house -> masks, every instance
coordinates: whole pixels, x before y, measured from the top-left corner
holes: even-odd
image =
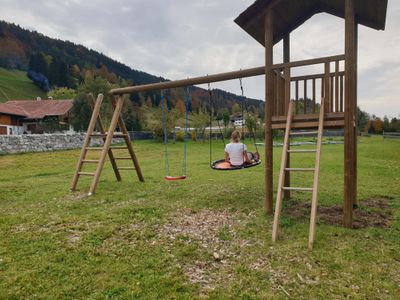
[[[244,125],[245,123],[245,119],[244,119],[242,114],[238,115],[232,115],[231,117],[231,121],[235,127],[240,127]]]
[[[0,104],[0,135],[18,135],[26,133],[43,133],[47,125],[55,122],[58,126],[60,124],[68,126],[70,118],[70,114],[73,104],[73,100],[42,100],[39,98],[36,100],[22,100],[10,101]]]

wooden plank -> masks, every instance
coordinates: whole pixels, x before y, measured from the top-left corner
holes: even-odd
[[[293,117],[293,121],[300,121],[315,120],[319,121],[319,114],[303,114],[299,115],[294,115]],[[324,118],[325,120],[340,119],[344,119],[344,113],[336,112],[332,112],[330,113],[326,113]],[[275,123],[277,122],[286,123],[285,120],[286,116],[275,116],[272,118],[272,122]]]
[[[293,153],[314,153],[317,151],[314,149],[294,149],[292,150],[288,150],[288,152]]]
[[[83,160],[83,163],[97,163],[100,161],[98,160]]]
[[[294,104],[292,100],[289,105],[289,108],[287,116],[287,121],[285,131],[284,141],[281,158],[281,167],[279,175],[278,187],[277,194],[275,209],[273,225],[272,234],[272,241],[275,242],[277,238],[278,234],[279,221],[282,207],[282,201],[283,187],[285,179],[285,169],[287,165],[287,154],[289,142],[289,135],[291,128],[291,122],[293,114],[293,108]]]
[[[335,64],[335,99],[335,107],[334,111],[337,112],[339,112],[340,111],[339,106],[339,61],[336,61]]]
[[[309,122],[311,121],[308,121],[304,122],[292,122],[292,129],[302,129],[313,128],[317,127],[319,123],[317,121]],[[324,123],[324,128],[343,128],[345,123],[344,120],[335,120],[329,121],[325,120]],[[278,123],[279,124],[274,124],[272,125],[272,129],[282,129],[286,128],[284,124]]]
[[[295,76],[291,78],[292,83],[293,82],[297,80],[301,81],[304,80],[321,79],[323,79],[325,77],[325,73],[318,73],[320,74],[315,74],[300,76]],[[330,77],[334,77],[335,75],[335,73],[330,73]],[[339,72],[339,75],[344,75],[345,72],[341,71],[343,72]]]
[[[119,170],[137,170],[133,167],[118,167]]]
[[[295,187],[283,187],[284,190],[299,191],[313,191],[313,189],[311,188]]]
[[[304,86],[304,97],[303,95],[304,103],[304,114],[307,114],[307,81],[306,78],[303,82]]]
[[[265,156],[265,209],[268,214],[272,213],[273,205],[273,147],[272,122],[272,113],[273,91],[271,88],[273,85],[273,72],[272,68],[273,62],[273,15],[271,11],[266,14],[265,21],[265,75],[266,73],[265,82]]]
[[[344,154],[344,194],[343,217],[344,226],[350,228],[353,226],[353,205],[356,201],[355,162],[355,146],[356,141],[355,130],[355,121],[354,110],[355,112],[356,78],[356,25],[354,5],[355,6],[354,0],[346,0],[345,3],[345,70],[345,115]]]
[[[278,64],[273,65],[273,69],[283,69],[286,67],[295,68],[293,67],[309,66],[317,64],[323,64],[331,62],[338,60],[343,60],[345,59],[345,55],[337,55],[335,56],[331,56],[319,58],[304,60]]]
[[[128,94],[141,92],[175,88],[209,83],[249,77],[264,75],[267,70],[265,66],[236,71],[198,77],[180,80],[149,84],[137,86],[132,86],[121,88],[112,89],[109,94],[116,95]],[[286,66],[290,68],[295,67],[311,65],[323,63],[327,61],[344,60],[345,56],[343,55],[339,55],[335,56],[332,56],[307,60],[298,61],[273,65],[271,62],[270,69],[284,69]],[[266,38],[270,33],[265,32]]]
[[[295,84],[295,95],[296,105],[295,114],[297,114],[299,110],[299,81],[296,81]]]
[[[284,75],[285,73],[285,103],[284,116],[288,110],[289,105],[291,98],[291,94],[290,96],[291,90],[291,79],[290,81],[291,72],[290,68],[285,68]]]
[[[325,64],[325,68],[324,87],[324,93],[323,97],[325,101],[325,106],[324,104],[325,109],[325,113],[332,112],[329,110],[331,101],[330,96],[330,75],[329,77],[330,71],[330,64],[331,63],[327,62]]]
[[[288,171],[299,172],[312,172],[316,170],[313,168],[287,168],[284,170]]]
[[[339,110],[340,112],[344,112],[344,104],[343,106],[344,102],[343,100],[344,98],[344,76],[340,76],[340,105]]]
[[[329,110],[330,112],[334,112],[334,77],[330,77],[330,106]]]
[[[91,117],[85,138],[83,144],[76,168],[71,185],[71,191],[75,191],[79,179],[79,175],[78,172],[80,172],[82,168],[82,162],[85,158],[88,148],[90,141],[90,136],[93,132],[96,124],[97,119],[99,115],[100,109],[103,99],[104,98],[102,94],[99,94],[97,98],[95,106]]]
[[[290,67],[285,67],[284,70],[284,104],[283,108],[282,115],[286,114],[288,110],[290,101],[291,99],[290,95],[291,89],[290,91],[291,85],[291,71]],[[286,63],[290,62],[290,34],[287,34],[283,40],[283,62]],[[286,172],[285,177],[285,181],[284,186],[290,186],[290,172]],[[290,168],[290,157],[289,152],[287,152],[286,164],[286,168]],[[289,191],[284,191],[284,198],[288,200],[291,196]],[[290,142],[288,145],[288,150],[290,149]]]
[[[82,172],[78,172],[78,175],[82,176],[80,175],[85,176],[94,176],[95,174],[96,173]]]
[[[312,83],[313,97],[312,95],[313,104],[312,113],[315,114],[316,112],[316,79],[312,79]]]
[[[290,135],[313,135],[318,133],[318,131],[308,131],[306,132],[301,131],[297,132],[290,132]]]
[[[320,118],[319,120],[318,131],[317,144],[314,176],[313,183],[313,190],[311,207],[310,226],[309,237],[309,241],[308,245],[310,250],[312,250],[314,242],[315,236],[315,228],[317,211],[318,199],[319,176],[320,170],[320,163],[322,144],[323,133],[324,115],[324,111],[325,99],[322,99],[321,102]]]

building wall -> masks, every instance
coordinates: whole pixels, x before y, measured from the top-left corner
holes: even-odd
[[[5,114],[0,114],[0,135],[15,135],[22,134],[24,133],[24,129],[21,122],[20,117],[13,116]]]

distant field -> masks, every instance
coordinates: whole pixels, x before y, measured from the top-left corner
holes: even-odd
[[[33,84],[33,82],[27,77],[26,72],[21,71],[17,70],[12,70],[0,68],[0,102],[5,102],[9,100],[17,100],[32,99],[36,99],[36,97],[47,98],[46,93]]]
[[[380,137],[364,137],[359,140],[358,188],[359,206],[355,213],[357,229],[346,229],[341,226],[341,207],[343,196],[343,145],[324,145],[322,153],[318,221],[314,250],[310,253],[307,247],[310,207],[310,194],[293,193],[293,200],[284,202],[280,238],[276,244],[271,243],[272,217],[263,212],[264,182],[264,161],[260,166],[242,171],[218,172],[209,168],[208,142],[188,143],[188,177],[185,181],[165,182],[164,177],[163,144],[150,141],[134,142],[146,182],[140,183],[132,171],[123,172],[123,182],[117,183],[108,161],[106,165],[96,194],[90,198],[84,197],[92,178],[85,178],[78,184],[79,192],[71,193],[69,187],[80,150],[0,156],[0,299],[304,299],[400,299],[400,140],[384,140]],[[170,144],[171,173],[179,176],[183,151],[183,143]],[[310,167],[314,161],[314,154],[300,154],[291,160],[293,167]],[[276,190],[280,158],[282,148],[274,147],[274,186]],[[292,176],[294,186],[311,186],[311,176],[304,175]],[[222,143],[214,142],[214,160],[223,155]],[[99,153],[92,153],[88,159],[95,159]],[[116,150],[119,157],[124,156],[121,150]],[[93,171],[93,164],[84,171]],[[304,150],[313,146],[299,146]]]

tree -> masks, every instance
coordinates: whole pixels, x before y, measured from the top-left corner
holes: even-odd
[[[99,77],[93,79],[89,77],[77,88],[77,95],[73,105],[72,113],[71,122],[75,130],[79,131],[86,130],[88,126],[91,117],[92,111],[89,104],[87,97],[88,94],[92,92],[95,97],[100,93],[104,95],[103,104],[101,110],[102,119],[105,127],[108,127],[112,116],[113,110],[111,106],[109,96],[108,98],[108,93],[112,86],[104,79]]]
[[[236,104],[233,104],[232,108],[232,112],[233,114],[238,113],[240,113],[242,109],[241,108],[239,104],[238,103],[234,103]]]
[[[392,131],[391,130],[390,122],[387,116],[385,115],[383,119],[383,126],[382,124],[383,131],[388,132]]]
[[[65,87],[58,87],[60,88],[55,88],[50,91],[49,91],[47,95],[53,99],[75,99],[76,95],[77,95],[75,90]]]
[[[383,123],[381,119],[380,118],[376,118],[373,123],[373,125],[375,133],[379,134],[382,133],[383,127]]]
[[[196,135],[196,137],[198,133],[201,133],[203,137],[203,142],[205,139],[205,134],[207,126],[209,126],[209,116],[205,111],[201,110],[200,109],[198,113],[192,113],[192,114],[190,118],[190,126],[195,128]]]

